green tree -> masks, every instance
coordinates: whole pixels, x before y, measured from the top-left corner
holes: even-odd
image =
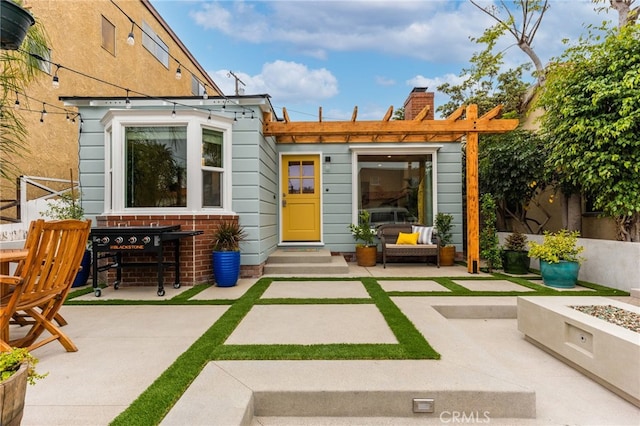
[[[545,86],[538,101],[538,105],[546,110],[540,123],[546,135],[549,148],[548,167],[555,172],[560,183],[578,188],[593,200],[594,206],[616,220],[619,240],[640,241],[640,137],[640,31],[640,25],[625,25],[618,31],[610,30],[602,42],[591,37],[568,49],[549,69]]]
[[[480,233],[480,257],[486,261],[488,270],[490,273],[495,269],[502,267],[501,250],[497,234],[496,225],[497,218],[496,214],[497,206],[491,193],[485,193],[480,198],[480,204],[482,220],[482,225]]]
[[[540,192],[546,188],[547,184],[544,178],[545,174],[546,146],[541,137],[533,132],[525,130],[516,130],[506,134],[490,135],[484,136],[480,139],[479,152],[479,185],[481,193],[491,193],[496,200],[501,229],[507,230],[506,221],[509,218],[518,222],[527,232],[536,234],[541,232],[543,227],[550,217],[539,202]],[[546,220],[540,221],[528,215],[530,203],[536,204],[540,210],[546,214]]]
[[[488,5],[482,4],[475,0],[468,0],[475,6],[493,18],[497,22],[494,26],[485,30],[483,37],[489,41],[495,43],[497,39],[508,33],[512,35],[516,41],[517,45],[530,59],[536,70],[535,74],[541,87],[544,84],[545,72],[542,62],[531,46],[541,22],[546,12],[549,8],[548,0],[522,0],[515,2],[511,2],[511,6],[502,0],[497,4],[492,3]],[[515,12],[519,12],[520,19],[516,18]]]

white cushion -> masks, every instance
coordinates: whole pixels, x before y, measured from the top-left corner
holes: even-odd
[[[418,240],[418,244],[432,244],[431,238],[432,240],[433,227],[421,226],[412,225],[412,233],[419,233]]]

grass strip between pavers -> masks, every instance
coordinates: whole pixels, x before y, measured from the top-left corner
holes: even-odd
[[[115,426],[154,425],[158,424],[170,410],[200,373],[206,364],[211,360],[214,350],[224,342],[255,303],[270,285],[271,279],[261,279],[255,284],[240,298],[198,339],[166,370],[124,411],[113,420],[110,424]]]
[[[111,425],[155,425],[159,423],[197,377],[208,362],[214,360],[331,360],[396,359],[439,359],[440,355],[432,348],[424,337],[390,298],[400,296],[520,296],[525,295],[558,296],[628,296],[628,292],[581,281],[577,284],[592,290],[580,291],[559,291],[545,285],[537,279],[516,277],[495,273],[490,277],[435,277],[429,278],[451,291],[395,291],[385,292],[378,282],[397,279],[407,280],[424,280],[424,277],[409,278],[405,277],[312,278],[261,278],[237,300],[189,300],[208,287],[208,283],[197,285],[168,300],[72,300],[77,297],[94,291],[91,287],[77,290],[70,293],[65,304],[72,305],[230,305],[229,309],[138,397],[130,406],[112,421]],[[375,304],[397,339],[399,344],[325,344],[303,345],[224,345],[226,340],[254,305],[311,304],[371,304]],[[328,299],[312,298],[305,299],[293,298],[260,299],[273,281],[335,281],[361,281],[371,298],[332,298]],[[454,280],[478,281],[495,279],[506,280],[525,287],[531,290],[526,292],[506,291],[472,291],[454,282]]]
[[[367,291],[398,340],[399,344],[328,344],[306,345],[224,345],[224,342],[254,305],[265,302],[259,299],[271,283],[272,279],[261,279],[240,298],[197,340],[134,401],[130,406],[112,421],[110,425],[154,425],[159,423],[183,394],[209,361],[226,359],[241,360],[329,360],[342,359],[346,360],[379,359],[439,359],[440,355],[433,349],[413,324],[392,301],[374,278],[361,280]],[[281,304],[299,304],[301,299],[278,299]],[[363,299],[344,299],[349,303],[362,303],[371,301]]]

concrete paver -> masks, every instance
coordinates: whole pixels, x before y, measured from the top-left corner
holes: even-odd
[[[515,305],[516,297],[393,297],[394,302],[444,357],[439,361],[224,361],[210,363],[218,370],[210,377],[207,369],[171,411],[163,424],[215,425],[227,407],[246,420],[242,411],[243,407],[223,398],[216,401],[207,391],[209,384],[222,382],[221,371],[228,382],[237,384],[241,389],[257,391],[254,398],[274,390],[297,391],[301,387],[318,391],[359,389],[409,391],[414,388],[431,389],[426,384],[454,389],[463,384],[483,388],[502,387],[535,391],[536,419],[485,418],[480,408],[475,423],[511,425],[640,425],[640,410],[636,407],[524,340],[513,318],[493,319],[458,319],[449,313],[458,306],[487,305],[506,308]],[[101,306],[63,306],[62,313],[69,322],[65,330],[81,350],[69,354],[56,342],[33,351],[40,361],[38,371],[50,373],[48,377],[28,389],[22,425],[105,425],[118,415],[226,311],[228,306],[194,306],[107,305]],[[329,412],[302,417],[292,415],[285,417],[272,412],[257,413],[251,425],[400,425],[453,423],[453,413],[428,417],[382,416],[353,411],[352,417],[335,417]],[[467,268],[390,264],[385,270],[379,265],[373,268],[352,267],[348,276],[416,277],[443,276],[465,277]],[[230,288],[208,288],[193,299],[238,299],[256,280],[241,280],[238,286]],[[154,287],[131,289],[121,287],[116,293],[119,298],[158,300]],[[304,314],[293,315],[301,329],[331,318],[332,312],[325,312],[304,322]],[[429,306],[448,306],[447,316]],[[385,290],[401,285],[402,280],[390,280],[391,284]],[[213,409],[219,416],[202,416],[207,409]],[[319,340],[325,334],[316,331]],[[111,297],[106,290],[101,297]],[[84,298],[96,299],[92,293]],[[287,297],[285,292],[274,297]],[[333,297],[321,294],[312,297]],[[264,309],[270,305],[255,305]]]

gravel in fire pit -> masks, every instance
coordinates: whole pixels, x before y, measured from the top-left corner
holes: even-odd
[[[611,305],[588,305],[586,306],[569,306],[572,308],[584,313],[623,327],[640,334],[640,314],[636,313]]]

